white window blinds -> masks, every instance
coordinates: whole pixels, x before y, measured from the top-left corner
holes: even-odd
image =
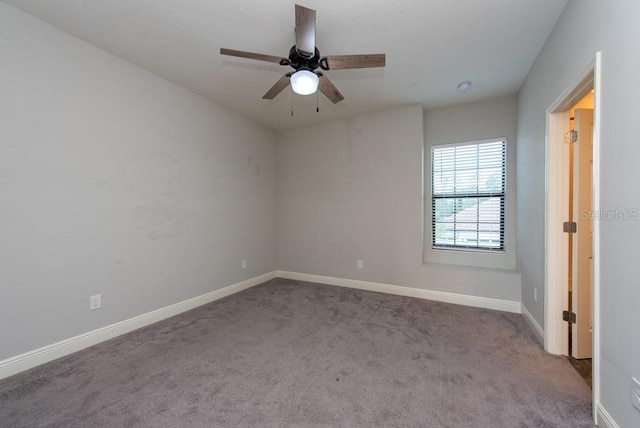
[[[438,146],[432,147],[432,247],[438,249],[458,249],[504,251],[506,166],[506,139]]]

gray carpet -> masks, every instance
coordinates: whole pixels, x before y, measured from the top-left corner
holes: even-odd
[[[546,354],[520,315],[316,284],[277,279],[4,380],[0,382],[0,425],[8,427],[497,427],[592,427],[590,389],[565,359]]]

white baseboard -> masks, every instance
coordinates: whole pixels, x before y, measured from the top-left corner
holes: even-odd
[[[544,344],[544,330],[531,314],[523,303],[521,310],[521,312],[525,319],[534,331],[541,344]]]
[[[602,405],[601,403],[597,403],[596,406],[595,417],[596,415],[596,424],[603,427],[610,428],[620,428],[613,418]]]
[[[277,271],[277,276],[281,278],[318,283],[390,294],[456,304],[521,314],[522,302],[496,299],[437,291],[420,289],[410,287],[338,278],[309,274],[286,271]]]
[[[510,301],[451,293],[378,283],[284,271],[276,271],[259,276],[144,314],[67,339],[0,361],[0,379],[2,379],[81,350],[132,331],[149,325],[197,307],[228,296],[262,283],[277,277],[312,282],[417,298],[522,314],[522,306],[520,302]]]
[[[273,271],[235,284],[147,313],[110,325],[55,343],[0,361],[0,379],[2,379],[89,347],[99,343],[179,314],[197,307],[228,296],[275,278],[277,273]]]

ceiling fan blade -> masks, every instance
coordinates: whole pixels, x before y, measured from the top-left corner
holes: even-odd
[[[361,55],[342,55],[328,56],[323,58],[322,61],[325,62],[329,70],[342,69],[367,68],[384,67],[386,58],[385,54],[365,54]]]
[[[290,82],[290,74],[286,74],[280,78],[265,94],[262,98],[270,100],[274,98],[288,86]]]
[[[299,5],[295,5],[295,20],[296,24],[295,28],[296,38],[296,51],[302,56],[306,58],[312,58],[315,53],[316,20],[316,11]]]
[[[243,51],[221,48],[220,50],[220,54],[223,55],[245,58],[263,61],[276,63],[280,64],[284,58],[276,56],[255,53]]]
[[[321,92],[335,104],[336,104],[344,99],[344,97],[338,90],[325,75],[319,76],[319,85],[318,87]]]

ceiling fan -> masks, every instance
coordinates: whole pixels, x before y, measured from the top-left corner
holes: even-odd
[[[290,49],[288,58],[223,48],[220,49],[220,54],[275,63],[285,66],[291,66],[294,70],[287,73],[282,77],[264,94],[263,99],[273,99],[290,84],[294,92],[303,95],[314,94],[318,89],[335,104],[341,101],[345,98],[325,75],[317,69],[325,70],[383,67],[385,66],[385,54],[341,55],[328,56],[322,57],[315,44],[316,28],[316,11],[299,5],[295,5],[295,28],[296,44]]]

